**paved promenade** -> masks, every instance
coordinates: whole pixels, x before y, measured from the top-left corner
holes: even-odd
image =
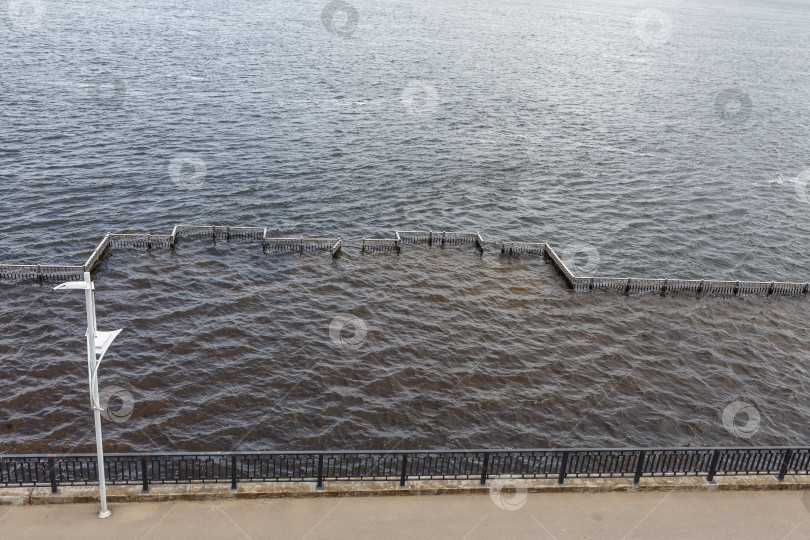
[[[670,491],[643,493],[536,493],[498,496],[472,495],[274,499],[112,504],[113,516],[103,521],[96,518],[98,504],[77,504],[0,507],[0,536],[7,540],[21,538],[131,539],[286,538],[385,538],[448,538],[471,539],[519,538],[564,539],[572,538],[617,539],[631,538],[810,539],[810,492],[794,491],[688,492]]]

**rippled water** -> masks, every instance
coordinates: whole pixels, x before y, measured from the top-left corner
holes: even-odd
[[[167,232],[178,222],[268,226],[268,233],[390,236],[395,228],[480,231],[488,239],[547,241],[567,252],[599,254],[580,262],[597,274],[806,281],[809,273],[810,208],[806,192],[810,130],[810,7],[792,2],[506,2],[352,2],[327,31],[322,18],[326,2],[185,2],[153,3],[11,0],[0,5],[0,262],[81,264],[105,231]],[[126,327],[105,361],[102,385],[117,384],[135,399],[132,418],[104,428],[118,448],[348,448],[755,443],[798,442],[806,435],[806,301],[791,299],[711,299],[575,295],[561,288],[544,262],[451,250],[408,250],[397,256],[364,256],[349,248],[336,263],[323,254],[272,256],[250,246],[191,244],[170,252],[116,252],[98,276],[100,325]],[[2,287],[0,352],[7,389],[0,396],[0,444],[23,452],[66,447],[88,438],[81,358],[81,300],[34,287]],[[761,413],[759,430],[750,440],[728,434],[719,418],[727,404],[740,399],[754,403]],[[368,338],[355,352],[334,348],[328,325],[340,313],[353,313],[368,323]],[[205,177],[192,177],[188,163],[205,164]],[[170,177],[170,164],[185,164],[179,179]]]
[[[125,329],[103,361],[101,387],[118,387],[110,409],[119,411],[131,395],[132,418],[105,424],[112,449],[214,449],[487,447],[748,444],[725,431],[721,417],[727,405],[739,399],[757,406],[762,421],[752,443],[799,443],[806,433],[809,376],[804,348],[810,304],[803,300],[766,298],[707,298],[581,294],[562,288],[557,277],[540,258],[508,258],[473,250],[410,248],[401,254],[363,254],[350,248],[334,263],[328,254],[262,254],[260,246],[190,242],[175,251],[115,252],[97,276],[100,327]],[[41,289],[4,286],[4,372],[13,384],[3,399],[9,422],[0,441],[22,452],[87,445],[90,424],[84,388],[82,298]],[[356,346],[352,324],[342,329],[343,340],[330,336],[330,323],[345,312],[360,319],[368,332]]]

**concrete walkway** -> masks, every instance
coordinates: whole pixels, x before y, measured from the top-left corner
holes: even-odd
[[[642,493],[546,493],[478,495],[275,499],[147,503],[122,503],[110,505],[114,515],[106,520],[97,519],[98,504],[77,504],[0,507],[0,536],[4,539],[61,538],[120,540],[142,538],[200,539],[217,538],[386,538],[478,538],[621,539],[625,538],[810,539],[810,491],[682,492],[678,491]]]

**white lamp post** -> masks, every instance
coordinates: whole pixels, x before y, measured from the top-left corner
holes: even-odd
[[[91,406],[94,412],[101,508],[99,518],[105,518],[110,516],[111,512],[107,509],[105,479],[100,414],[102,410],[99,401],[98,376],[98,369],[103,357],[111,343],[121,331],[121,329],[109,332],[99,332],[96,327],[96,319],[94,293],[94,286],[89,272],[84,272],[84,281],[65,282],[53,288],[56,290],[85,290],[87,321],[87,344],[88,374]]]

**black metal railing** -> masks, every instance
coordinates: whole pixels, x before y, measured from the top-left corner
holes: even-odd
[[[398,481],[402,487],[409,480],[478,480],[483,486],[490,477],[520,479],[555,479],[562,485],[567,478],[632,478],[636,484],[644,477],[688,476],[704,477],[710,482],[717,476],[756,475],[772,475],[781,481],[788,475],[810,475],[810,447],[745,447],[736,448],[571,449],[434,451],[396,451],[269,452],[215,453],[108,454],[104,457],[107,484],[140,484],[145,492],[152,484],[229,483],[233,489],[244,482],[315,482],[320,489],[325,481]],[[98,483],[98,470],[95,454],[68,454],[64,455],[0,455],[0,487],[49,486],[55,493],[60,485],[89,485]]]

